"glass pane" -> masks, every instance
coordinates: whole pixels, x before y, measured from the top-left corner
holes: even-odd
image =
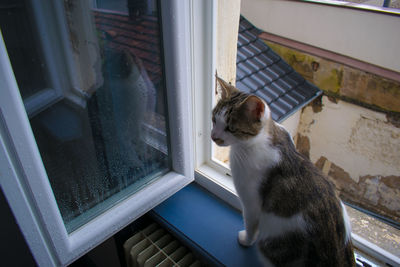
[[[30,119],[31,125],[60,211],[68,232],[75,230],[93,218],[169,171],[168,140],[167,134],[164,77],[161,59],[160,30],[156,6],[142,5],[145,1],[107,1],[114,3],[109,7],[122,6],[129,7],[129,13],[116,10],[96,9],[99,5],[94,1],[76,1],[65,1],[65,9],[75,64],[82,87],[79,95],[72,91],[66,93],[63,99],[42,111]],[[23,96],[25,88],[20,87]]]
[[[0,25],[3,37],[7,45],[7,50],[12,66],[14,70],[18,85],[21,90],[21,94],[24,99],[29,97],[40,91],[40,90],[50,86],[45,73],[45,61],[40,48],[37,32],[32,27],[32,18],[31,18],[24,0],[0,0]]]

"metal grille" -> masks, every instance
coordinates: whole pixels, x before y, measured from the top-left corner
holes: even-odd
[[[157,224],[153,223],[147,227],[126,240],[123,246],[125,255],[126,262],[128,267],[147,267],[158,266],[162,267],[169,266],[184,266],[197,267],[202,266],[201,262],[193,255],[189,249],[185,247]]]

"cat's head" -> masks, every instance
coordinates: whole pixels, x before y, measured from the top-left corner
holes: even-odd
[[[263,128],[270,114],[268,106],[259,97],[242,92],[233,86],[216,76],[217,81],[220,85],[221,89],[221,97],[212,112],[212,116],[213,128],[211,134],[211,138],[217,145],[226,146],[241,142],[245,142],[258,135]]]

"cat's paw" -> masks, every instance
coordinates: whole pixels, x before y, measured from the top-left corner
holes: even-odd
[[[238,236],[238,241],[240,245],[247,247],[251,246],[253,244],[252,240],[248,240],[250,239],[248,238],[246,230],[241,230],[243,231],[239,231]]]

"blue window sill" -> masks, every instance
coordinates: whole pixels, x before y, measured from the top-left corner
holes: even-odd
[[[259,262],[255,246],[249,248],[245,248],[239,245],[237,241],[237,232],[243,229],[243,224],[242,217],[240,213],[199,186],[194,183],[192,183],[152,210],[152,214],[158,222],[165,226],[198,253],[207,258],[213,265],[230,266],[262,266]]]

